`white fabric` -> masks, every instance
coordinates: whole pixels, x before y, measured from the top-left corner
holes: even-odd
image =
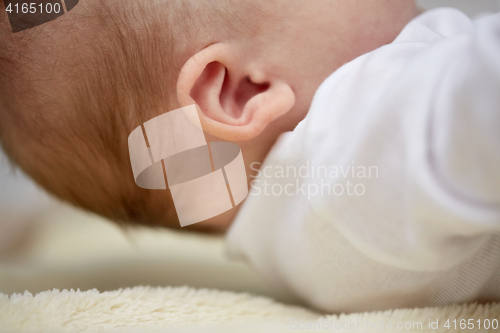
[[[43,292],[34,296],[30,293],[16,294],[8,297],[0,293],[0,328],[2,332],[48,332],[52,333],[75,332],[180,332],[217,332],[249,332],[272,333],[306,331],[381,332],[417,332],[426,331],[431,322],[434,332],[459,332],[461,321],[477,329],[479,324],[493,327],[498,326],[498,321],[492,321],[500,316],[500,304],[490,304],[483,306],[475,304],[437,308],[389,311],[384,313],[369,313],[322,317],[318,314],[299,307],[287,306],[262,297],[212,290],[198,290],[186,287],[176,288],[160,288],[136,287],[134,288],[100,293],[96,290],[84,291],[62,291],[56,290]],[[447,319],[450,329],[445,327]]]
[[[43,292],[34,296],[28,292],[7,296],[0,293],[0,331],[6,332],[121,332],[127,328],[135,328],[134,332],[141,328],[148,332],[185,327],[208,326],[216,324],[244,322],[255,322],[272,320],[283,323],[295,318],[311,321],[319,317],[319,315],[299,307],[286,306],[263,297],[206,289],[195,289],[187,287],[167,288],[137,287],[102,293],[96,290],[82,291],[55,290]]]
[[[329,311],[355,311],[422,306],[439,306],[463,301],[500,300],[500,13],[474,22],[458,10],[443,8],[424,13],[411,22],[394,42],[348,63],[330,76],[318,90],[309,113],[294,131],[283,135],[268,156],[247,200],[227,235],[228,251],[233,256],[246,259],[271,279],[286,286],[294,293],[318,308]],[[341,176],[318,176],[319,166],[336,167]],[[278,174],[279,170],[299,169],[308,165],[299,176]],[[336,189],[339,195],[314,192],[323,189]],[[360,173],[362,168],[373,171],[371,175]],[[293,195],[280,194],[280,188]]]
[[[224,254],[224,237],[205,234],[197,234],[160,228],[137,227],[124,229],[100,217],[63,205],[53,205],[46,213],[38,215],[34,226],[10,249],[0,253],[0,293],[7,294],[28,292],[35,294],[48,290],[59,289],[89,290],[95,288],[101,292],[139,285],[164,286],[188,286],[196,288],[225,290],[237,292],[247,292],[268,297],[287,304],[298,304],[297,300],[289,294],[271,285],[256,272],[246,265],[237,261],[230,261]]]

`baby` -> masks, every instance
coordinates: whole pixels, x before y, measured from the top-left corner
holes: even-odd
[[[325,78],[344,63],[393,40],[405,24],[416,14],[412,1],[356,1],[345,4],[341,1],[307,3],[303,1],[261,1],[213,2],[187,1],[136,2],[84,0],[68,14],[42,26],[15,34],[11,32],[5,14],[2,21],[1,52],[1,131],[4,148],[19,165],[39,183],[58,197],[122,223],[158,224],[171,227],[179,226],[168,191],[149,191],[138,188],[134,183],[127,146],[127,136],[135,127],[163,113],[196,102],[204,112],[200,117],[209,142],[216,138],[240,143],[247,164],[262,161],[279,135],[294,128],[307,112],[316,89]],[[227,227],[233,219],[234,211],[199,225]]]
[[[441,305],[464,301],[500,299],[500,171],[499,134],[500,45],[498,16],[474,23],[458,11],[444,9],[419,16],[413,0],[354,0],[200,1],[192,0],[152,1],[87,0],[57,20],[13,35],[4,16],[0,28],[0,133],[4,149],[19,166],[55,196],[124,224],[136,223],[174,227],[179,225],[170,192],[144,190],[135,185],[126,141],[131,131],[146,121],[177,108],[196,104],[207,141],[233,141],[241,147],[252,191],[236,217],[236,209],[191,227],[198,230],[227,231],[229,254],[248,261],[270,278],[316,307],[328,311],[356,311],[400,307]],[[344,170],[334,175],[322,171],[333,166]],[[364,166],[378,171],[360,176]],[[282,170],[306,170],[282,176]]]

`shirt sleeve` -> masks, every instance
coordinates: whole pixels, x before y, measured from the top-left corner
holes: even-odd
[[[500,14],[495,15],[473,22],[456,13],[447,12],[447,18],[441,13],[431,14],[409,26],[395,43],[364,56],[345,66],[329,78],[319,90],[312,107],[313,112],[307,121],[308,133],[305,145],[307,158],[318,165],[334,166],[342,171],[344,176],[325,180],[308,179],[319,187],[351,184],[351,194],[319,196],[311,200],[311,205],[318,215],[332,222],[355,247],[368,256],[383,263],[410,270],[431,271],[447,269],[467,259],[493,235],[500,231]]]

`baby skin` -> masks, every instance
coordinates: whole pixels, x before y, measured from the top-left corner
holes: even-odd
[[[0,71],[7,74],[0,77],[0,133],[3,146],[13,161],[50,192],[66,201],[124,224],[143,224],[179,227],[169,191],[145,191],[135,185],[128,157],[127,138],[130,131],[149,119],[184,106],[196,104],[207,141],[225,141],[237,143],[242,149],[248,177],[256,175],[250,164],[263,161],[280,134],[292,130],[306,116],[316,91],[322,82],[343,64],[393,41],[408,22],[419,13],[413,0],[318,0],[235,1],[199,2],[195,0],[155,2],[142,1],[131,3],[114,0],[91,0],[81,3],[68,14],[42,26],[13,34],[5,17],[0,23]],[[195,229],[223,231],[229,227],[238,210],[234,209],[191,227]]]

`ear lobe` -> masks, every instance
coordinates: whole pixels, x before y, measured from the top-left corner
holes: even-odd
[[[247,65],[230,47],[219,43],[211,45],[194,56],[182,67],[178,83],[178,96],[181,106],[197,104],[202,126],[205,132],[228,141],[244,141],[253,139],[263,131],[269,123],[288,112],[295,103],[295,96],[290,86],[277,79],[268,79],[258,70],[248,70]],[[259,64],[252,63],[253,68],[259,68]]]

